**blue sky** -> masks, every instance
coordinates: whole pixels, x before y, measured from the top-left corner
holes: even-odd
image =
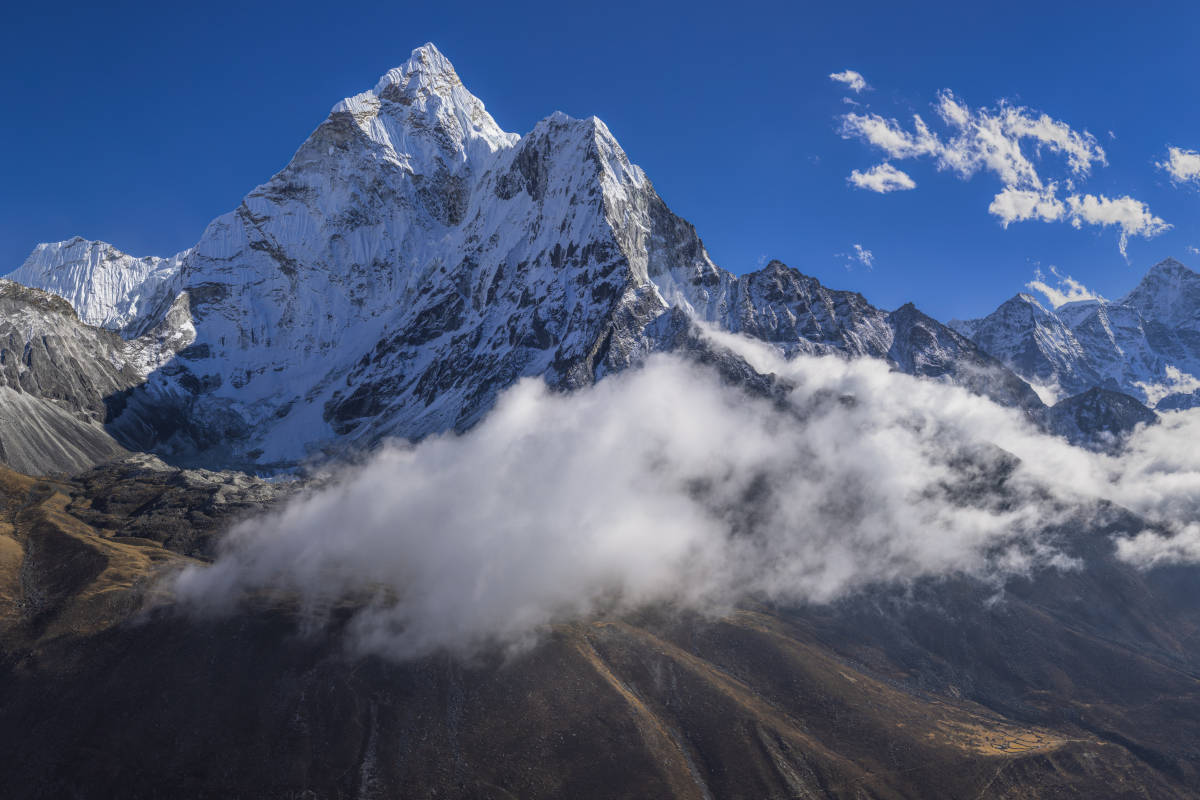
[[[1193,40],[1200,27],[1200,5],[1193,3],[930,3],[906,9],[895,3],[548,3],[426,4],[378,3],[126,4],[110,8],[61,5],[8,18],[0,33],[0,187],[0,272],[17,267],[37,242],[80,236],[103,239],[134,255],[166,255],[192,245],[210,219],[236,206],[242,195],[279,169],[338,99],[362,91],[426,40],[436,43],[505,129],[523,133],[554,110],[602,117],[673,209],[696,225],[717,264],[740,273],[776,257],[834,287],[858,290],[889,309],[910,300],[940,319],[984,314],[1051,265],[1107,297],[1123,295],[1150,264],[1170,255],[1200,269],[1200,184],[1174,181],[1163,168],[1169,146],[1200,151],[1200,111]],[[966,153],[933,106],[947,88],[978,122],[997,117],[1001,102],[1062,124],[1093,156],[1089,173],[1072,172],[1067,155],[1029,138],[1017,141],[1044,194],[1053,183],[1056,221],[1014,221],[1006,227],[988,208],[1003,189],[1030,191],[978,162],[969,178],[949,167]],[[1129,237],[1128,261],[1119,253],[1119,229],[1095,225],[1096,209],[1072,214],[1068,197],[1089,197],[1130,198],[1171,228],[1150,238]],[[911,134],[918,113],[937,137],[940,152],[903,159],[846,130],[848,113],[894,119]],[[883,194],[852,186],[846,178],[886,161],[909,176],[917,188]],[[857,93],[827,76],[848,69],[863,74],[869,87]],[[856,244],[874,255],[870,269],[857,258]]]

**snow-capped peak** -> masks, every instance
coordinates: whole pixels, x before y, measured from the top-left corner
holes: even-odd
[[[1169,258],[1153,266],[1140,283],[1118,302],[1136,310],[1144,318],[1178,329],[1197,329],[1200,325],[1200,275],[1174,259]]]
[[[331,114],[349,113],[373,140],[395,144],[397,131],[391,129],[397,126],[410,136],[432,135],[447,149],[464,158],[474,142],[481,142],[492,152],[511,147],[519,141],[519,135],[503,131],[487,111],[482,101],[466,88],[449,60],[431,42],[412,51],[408,61],[384,74],[372,89],[341,101],[333,108]]]
[[[1192,385],[1200,374],[1200,347],[1196,346],[1200,325],[1200,275],[1172,257],[1152,266],[1131,293],[1114,302],[1096,298],[1063,304],[1051,312],[1030,316],[1033,303],[1019,304],[1010,299],[985,319],[969,321],[958,326],[986,351],[999,358],[1020,375],[1038,385],[1059,387],[1068,394],[1078,394],[1096,386],[1129,394],[1151,405]],[[1200,402],[1189,394],[1187,404]],[[1176,408],[1185,401],[1175,398]]]
[[[143,436],[163,452],[200,453],[258,463],[293,463],[318,449],[388,436],[414,437],[472,426],[492,405],[498,392],[521,377],[538,376],[555,387],[575,388],[635,363],[673,338],[676,322],[688,316],[770,341],[786,352],[838,353],[886,358],[913,373],[968,381],[999,368],[967,342],[910,308],[889,315],[852,293],[835,292],[777,262],[759,274],[736,277],[713,264],[693,226],[673,214],[600,119],[551,114],[524,137],[502,131],[440,52],[426,44],[369,90],[341,102],[304,142],[286,167],[247,195],[238,208],[214,220],[175,270],[163,272],[176,292],[140,322],[139,333],[156,322],[152,352],[178,354],[167,364],[147,364],[148,379],[127,406],[154,410],[155,427]],[[98,302],[105,313],[148,314],[146,303],[126,303],[158,262],[80,276],[65,295],[81,311]],[[1024,383],[1000,388],[1019,405]],[[44,269],[28,283],[50,285]]]
[[[433,43],[427,43],[413,50],[408,61],[401,66],[391,69],[380,78],[374,90],[376,96],[381,96],[391,87],[397,87],[404,95],[415,96],[422,92],[448,97],[454,88],[463,85],[452,64],[436,47]]]
[[[103,241],[90,241],[77,236],[66,241],[39,244],[21,266],[6,277],[21,284],[43,289],[67,299],[76,310],[81,320],[88,324],[118,330],[124,329],[140,317],[154,310],[158,302],[171,290],[188,250],[168,258],[131,256]]]

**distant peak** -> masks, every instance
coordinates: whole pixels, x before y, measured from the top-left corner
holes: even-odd
[[[99,240],[90,240],[78,235],[69,239],[56,242],[45,242],[37,244],[22,266],[53,263],[59,264],[77,259],[86,259],[89,254],[99,254],[112,252],[119,256],[123,254],[110,244]]]
[[[1176,286],[1194,283],[1196,279],[1200,279],[1199,275],[1174,258],[1168,258],[1159,262],[1149,269],[1139,285],[1131,295],[1141,291],[1161,291],[1170,286]]]
[[[1175,320],[1192,319],[1195,314],[1195,299],[1200,291],[1200,275],[1173,258],[1167,258],[1153,266],[1134,289],[1118,302],[1141,309],[1146,313],[1152,313],[1161,320],[1170,319]]]
[[[1029,307],[1045,313],[1049,312],[1046,308],[1034,295],[1024,292],[1019,292],[1012,297],[1002,305],[1005,306],[1012,306]]]
[[[1171,256],[1154,265],[1149,271],[1148,275],[1196,274],[1193,271]]]

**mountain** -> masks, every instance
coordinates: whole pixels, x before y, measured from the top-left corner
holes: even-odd
[[[1053,311],[1047,309],[1030,295],[1021,293],[1005,302],[986,318],[964,322],[952,321],[950,325],[971,339],[982,349],[999,359],[1020,375],[1037,386],[1062,386],[1097,385],[1101,378],[1085,364],[1083,349],[1072,332]]]
[[[1150,407],[1159,406],[1163,409],[1190,407],[1200,399],[1192,397],[1200,383],[1200,299],[1200,276],[1172,258],[1153,266],[1134,290],[1117,301],[1091,300],[1068,303],[1050,311],[1027,294],[1017,295],[984,319],[950,322],[956,329],[1045,393],[1059,396],[1079,394],[1095,387],[1131,395]]]
[[[738,277],[713,264],[693,226],[673,214],[601,121],[552,114],[523,137],[502,131],[434,45],[425,45],[368,91],[339,102],[280,172],[248,195],[237,209],[211,222],[195,246],[169,259],[132,258],[103,243],[76,240],[39,247],[13,277],[68,299],[84,320],[134,338],[153,329],[168,330],[191,345],[122,395],[108,426],[124,444],[188,463],[250,466],[291,464],[323,451],[368,445],[386,436],[414,437],[470,427],[489,410],[498,392],[525,376],[539,376],[558,389],[583,386],[662,347],[654,321],[678,307],[695,321],[764,339],[787,353],[827,353],[884,358],[903,371],[959,382],[1003,402],[1033,409],[1041,404],[1025,384],[967,340],[909,306],[889,315],[855,293],[834,291],[778,262]]]

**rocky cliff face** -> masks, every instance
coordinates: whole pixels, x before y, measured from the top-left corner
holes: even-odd
[[[33,474],[72,472],[126,454],[107,428],[120,413],[120,397],[161,370],[188,341],[190,330],[186,320],[186,294],[160,324],[140,338],[127,340],[112,331],[83,324],[69,303],[61,297],[5,280],[0,282],[0,398],[0,461]],[[138,416],[131,412],[125,422],[132,425]]]

